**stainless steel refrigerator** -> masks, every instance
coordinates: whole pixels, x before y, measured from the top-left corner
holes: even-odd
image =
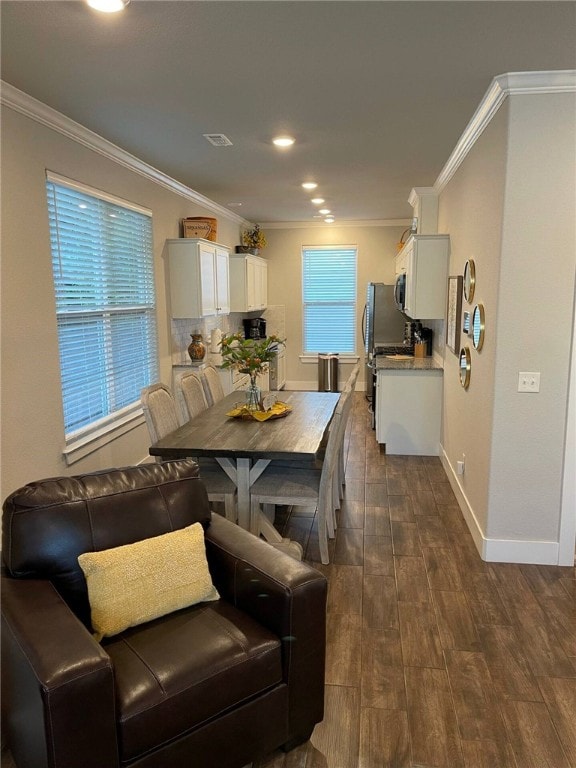
[[[370,282],[367,287],[367,295],[363,318],[363,335],[366,357],[366,369],[365,374],[367,399],[372,401],[374,396],[374,372],[373,361],[377,348],[400,347],[404,346],[405,330],[405,323],[410,320],[400,311],[396,307],[394,300],[394,285]]]

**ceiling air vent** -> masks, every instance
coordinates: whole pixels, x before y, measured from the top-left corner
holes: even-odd
[[[221,147],[222,146],[232,146],[232,143],[225,135],[216,133],[209,134],[202,134],[213,146]]]

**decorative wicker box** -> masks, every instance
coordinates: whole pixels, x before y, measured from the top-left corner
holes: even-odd
[[[182,233],[184,238],[203,238],[215,242],[217,239],[217,219],[208,217],[188,217],[182,220]]]

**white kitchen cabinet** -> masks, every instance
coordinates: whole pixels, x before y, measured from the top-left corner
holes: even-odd
[[[269,376],[270,389],[274,391],[282,390],[286,384],[286,363],[285,348],[281,347],[274,361],[272,361],[270,365]]]
[[[248,254],[231,254],[230,259],[230,284],[231,288],[230,305],[232,312],[246,312],[259,311],[265,309],[267,305],[267,270],[268,266],[266,260],[260,257]]]
[[[167,240],[170,277],[171,314],[172,318],[196,318],[230,314],[229,251],[226,247],[203,239],[183,238]]]
[[[398,254],[395,259],[395,276],[397,276],[404,273],[405,274],[407,270],[407,263],[408,259],[406,251],[404,247]]]
[[[443,382],[443,370],[378,370],[377,377],[376,406],[376,438],[378,443],[386,445],[386,454],[401,455],[438,455],[440,444]]]
[[[450,244],[448,235],[415,235],[410,237],[396,258],[396,266],[406,273],[406,284],[404,313],[413,319],[425,320],[446,318],[446,297]]]

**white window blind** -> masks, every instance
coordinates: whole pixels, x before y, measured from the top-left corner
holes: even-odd
[[[323,247],[304,247],[302,252],[303,258],[302,266],[303,304],[303,354],[312,353],[335,352],[343,354],[355,352],[356,327],[356,272],[357,250],[354,246],[327,246]]]
[[[151,214],[100,192],[76,185],[57,182],[48,175],[47,192],[55,292],[66,441],[74,440],[94,430],[101,429],[140,406],[140,390],[157,379],[157,345]]]

